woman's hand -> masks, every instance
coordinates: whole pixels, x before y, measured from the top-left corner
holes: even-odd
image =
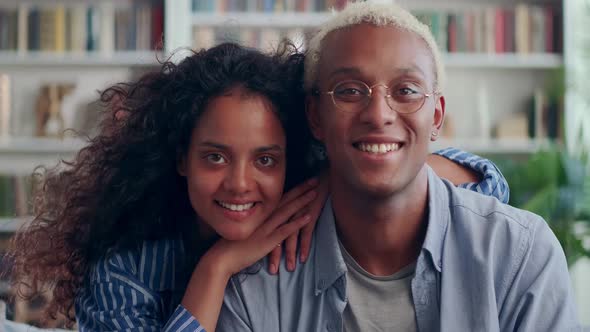
[[[280,205],[273,213],[251,236],[246,239],[238,241],[219,240],[202,256],[193,272],[181,303],[199,322],[208,331],[214,331],[216,326],[224,295],[224,291],[231,276],[251,265],[266,255],[289,236],[295,233],[309,222],[311,218],[309,214],[297,214],[315,199],[317,194],[314,188],[317,184],[313,181],[309,181],[299,186],[283,197]]]
[[[218,240],[213,247],[208,250],[205,256],[213,256],[216,265],[230,276],[253,264],[276,248],[280,248],[280,244],[289,236],[297,236],[297,232],[316,217],[306,212],[308,207],[317,196],[317,180],[311,180],[293,189],[284,195],[279,205],[273,213],[249,238],[239,241],[230,241],[223,239]]]
[[[312,234],[328,195],[329,191],[329,186],[327,174],[323,173],[319,178],[308,181],[320,181],[317,190],[317,198],[309,204],[307,208],[299,212],[294,218],[298,218],[301,214],[307,214],[311,217],[311,221],[298,232],[293,233],[285,242],[285,263],[288,271],[294,271],[296,264],[296,257],[298,241],[299,238],[299,258],[301,263],[305,263],[308,257],[311,244]],[[269,272],[273,274],[277,274],[282,251],[282,246],[274,248],[269,257]],[[285,198],[290,195],[300,187],[297,187],[286,193]]]

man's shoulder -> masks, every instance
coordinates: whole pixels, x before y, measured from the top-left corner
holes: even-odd
[[[542,217],[525,210],[519,209],[499,201],[494,197],[487,196],[470,190],[450,186],[449,201],[449,206],[454,223],[476,223],[476,225],[487,227],[494,227],[501,223],[505,223],[511,228],[528,230],[534,232],[536,228],[546,224]]]
[[[447,240],[445,247],[460,247],[475,257],[495,257],[504,263],[504,267],[496,266],[501,269],[510,267],[516,268],[526,261],[533,251],[562,252],[561,246],[545,220],[536,214],[500,202],[495,198],[486,196],[464,189],[452,187],[449,191],[449,200],[450,218],[447,230]],[[452,238],[453,245],[448,242]]]

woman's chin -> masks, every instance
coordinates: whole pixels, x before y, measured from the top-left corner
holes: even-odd
[[[252,230],[241,230],[234,229],[226,231],[218,232],[219,235],[226,240],[231,241],[239,241],[244,240],[251,236],[252,235],[254,231]]]

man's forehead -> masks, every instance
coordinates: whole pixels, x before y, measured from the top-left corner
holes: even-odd
[[[393,75],[412,74],[427,76],[427,72],[432,70],[432,57],[425,43],[419,36],[412,32],[392,26],[378,26],[366,23],[335,30],[326,35],[322,43],[321,54],[319,64],[319,73],[320,77],[351,74],[356,75],[375,73]]]
[[[342,75],[362,75],[366,74],[366,73],[363,67],[358,67],[354,65],[341,65],[335,64],[324,73],[329,76]],[[388,68],[381,68],[383,73],[400,75],[409,74],[417,74],[423,76],[425,75],[425,71],[421,68],[415,64],[409,64],[406,66],[392,66]]]

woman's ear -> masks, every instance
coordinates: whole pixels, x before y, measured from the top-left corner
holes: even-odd
[[[186,176],[187,173],[186,168],[187,170],[187,165],[186,156],[180,156],[177,160],[177,170],[178,174],[182,176]]]

